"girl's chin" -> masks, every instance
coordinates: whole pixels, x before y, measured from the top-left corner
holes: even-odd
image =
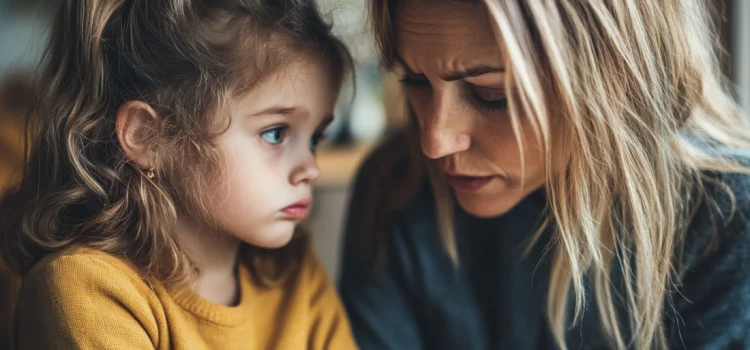
[[[247,243],[261,248],[274,249],[284,247],[291,241],[296,227],[296,223],[291,221],[281,221],[266,225],[262,228],[254,230],[254,232],[237,237]]]

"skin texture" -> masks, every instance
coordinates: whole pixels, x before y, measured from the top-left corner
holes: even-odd
[[[544,155],[531,126],[527,119],[521,116],[520,130],[523,147],[524,163],[507,107],[507,92],[511,87],[506,85],[507,74],[502,47],[495,38],[486,9],[483,4],[451,1],[430,3],[428,8],[425,0],[407,0],[397,6],[395,16],[396,53],[404,71],[404,81],[408,99],[416,115],[421,133],[422,150],[427,157],[435,159],[453,186],[458,202],[467,212],[480,217],[492,217],[506,213],[525,197],[543,185],[545,180]],[[483,186],[469,189],[472,179],[467,177],[482,177]]]

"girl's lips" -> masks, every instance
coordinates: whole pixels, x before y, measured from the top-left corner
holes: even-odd
[[[309,211],[308,207],[294,206],[290,206],[283,209],[282,212],[288,216],[295,219],[304,219],[309,215]]]
[[[448,174],[448,179],[450,183],[455,189],[470,192],[474,192],[479,190],[488,184],[495,176],[481,176],[483,177],[468,176],[452,175]]]
[[[311,197],[307,197],[291,205],[286,207],[281,210],[284,214],[291,218],[296,219],[305,219],[309,214],[309,210],[311,202]]]

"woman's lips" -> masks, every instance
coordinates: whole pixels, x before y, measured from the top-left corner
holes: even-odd
[[[311,202],[311,198],[307,197],[291,205],[286,207],[281,210],[285,215],[293,219],[297,219],[301,220],[306,218],[309,214],[309,210]]]
[[[482,176],[480,177],[474,176],[454,175],[448,174],[448,179],[450,183],[455,189],[470,192],[474,192],[479,190],[488,184],[496,176]]]

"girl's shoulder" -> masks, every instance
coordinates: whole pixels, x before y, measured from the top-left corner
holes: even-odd
[[[104,304],[112,302],[121,304],[127,307],[132,306],[136,307],[155,297],[154,291],[149,283],[141,277],[131,264],[120,257],[95,249],[79,246],[75,246],[51,254],[36,263],[23,278],[19,295],[19,307],[35,304],[53,303],[51,306],[64,314],[84,305],[99,302]]]
[[[80,278],[91,280],[101,279],[110,283],[117,280],[130,281],[134,282],[139,281],[145,284],[132,264],[121,258],[103,251],[83,246],[73,246],[50,254],[35,264],[29,271],[23,279],[24,283],[39,280],[51,283],[70,283]]]
[[[18,348],[44,348],[57,347],[63,344],[95,348],[120,348],[125,347],[152,348],[159,342],[158,321],[161,312],[159,306],[160,301],[148,283],[144,282],[127,262],[113,255],[93,249],[82,247],[72,247],[49,255],[33,266],[23,279],[15,308],[14,326]]]

